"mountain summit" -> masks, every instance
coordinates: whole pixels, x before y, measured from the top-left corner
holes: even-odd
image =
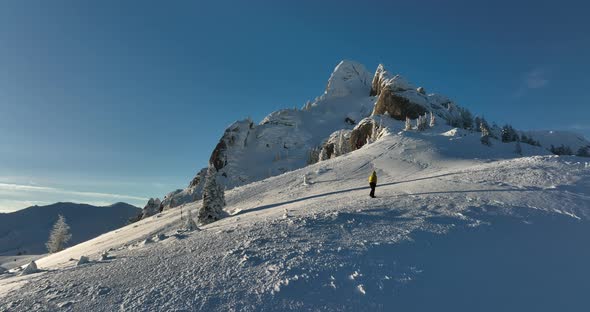
[[[332,158],[335,140],[341,138],[347,142],[346,150],[354,150],[364,144],[374,124],[374,119],[363,120],[368,117],[386,115],[397,120],[416,119],[431,113],[441,123],[475,132],[480,131],[481,123],[467,108],[458,105],[448,97],[434,93],[427,93],[424,87],[416,87],[399,74],[393,74],[386,70],[384,65],[380,64],[372,76],[361,63],[344,59],[335,68],[329,78],[325,92],[314,100],[307,103],[300,109],[285,109],[272,112],[257,124],[251,119],[237,121],[227,127],[217,145],[211,153],[209,164],[216,169],[219,182],[229,189],[283,173],[306,166],[315,159],[319,159],[323,150],[323,158]],[[203,167],[190,182],[187,188],[176,190],[166,195],[162,202],[163,209],[167,209],[200,200],[206,171]],[[590,144],[587,140],[575,141],[570,134],[559,137],[569,142],[576,142],[571,148],[575,150]],[[493,137],[500,138],[503,130],[493,124],[489,126]],[[550,144],[543,139],[539,144],[547,143],[545,147],[549,150],[555,139],[553,136]]]

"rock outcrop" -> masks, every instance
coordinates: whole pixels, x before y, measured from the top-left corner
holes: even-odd
[[[350,144],[350,138],[351,130],[345,130],[339,130],[331,134],[329,138],[322,144],[319,155],[319,161],[325,160],[345,154],[351,151]]]
[[[362,64],[351,61],[341,61],[330,75],[325,91],[322,95],[306,103],[303,109],[282,109],[271,113],[258,124],[254,124],[250,118],[235,122],[227,128],[211,154],[208,165],[215,168],[218,182],[228,189],[261,180],[265,178],[303,167],[320,159],[327,159],[339,154],[348,149],[353,150],[365,144],[368,138],[376,140],[374,120],[382,120],[379,115],[388,115],[398,120],[404,120],[408,117],[413,119],[430,111],[445,120],[454,120],[460,117],[459,112],[448,98],[432,94],[426,94],[423,88],[417,88],[400,75],[393,75],[386,71],[383,65],[379,65],[373,77]],[[168,194],[162,203],[165,209],[202,199],[202,192],[205,173],[203,169],[195,177],[186,189],[179,189]],[[345,133],[346,148],[337,145],[335,140],[342,141],[337,131],[352,131]]]
[[[399,75],[392,77],[384,68],[381,63],[377,69],[374,76],[370,96],[378,96],[372,115],[381,115],[387,113],[396,120],[404,120],[408,117],[414,119],[427,112],[426,101],[423,88],[419,91],[410,84],[406,79]]]
[[[156,198],[157,199],[151,198],[150,198],[145,206],[142,211],[142,218],[146,218],[154,215],[160,212],[161,207],[161,203],[160,199]]]
[[[360,121],[358,125],[350,132],[349,138],[350,150],[353,151],[360,148],[366,144],[369,140],[371,138],[377,137],[377,133],[373,132],[378,132],[379,126],[378,121],[375,120],[373,116],[369,118],[366,118]]]
[[[393,91],[386,88],[380,94],[374,109],[373,115],[381,115],[388,113],[393,118],[399,120],[405,120],[407,116],[411,119],[415,119],[428,112],[425,107],[411,101],[407,98],[397,94]]]

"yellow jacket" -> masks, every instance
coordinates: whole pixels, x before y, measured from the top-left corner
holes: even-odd
[[[369,177],[368,179],[369,183],[377,183],[377,176],[375,172],[373,172]]]

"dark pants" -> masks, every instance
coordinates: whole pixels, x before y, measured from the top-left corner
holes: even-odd
[[[375,193],[376,183],[370,183],[370,187],[371,189],[370,193],[370,197],[375,197]]]

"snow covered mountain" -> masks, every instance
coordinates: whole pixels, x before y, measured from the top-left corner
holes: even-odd
[[[13,213],[0,213],[0,255],[35,254],[43,254],[47,252],[45,245],[51,228],[57,219],[59,214],[63,215],[71,228],[72,238],[69,245],[74,245],[86,241],[99,235],[113,230],[125,225],[131,217],[136,217],[140,212],[139,208],[125,203],[118,203],[104,207],[100,207],[83,204],[67,203],[56,203],[48,206],[33,206]]]
[[[303,167],[309,164],[314,152],[319,152],[324,148],[329,147],[327,158],[332,156],[330,152],[336,139],[337,131],[342,131],[351,151],[358,146],[359,135],[349,132],[355,128],[363,127],[360,123],[367,117],[387,114],[397,120],[414,119],[431,112],[444,123],[457,127],[479,131],[479,126],[469,110],[459,106],[446,96],[435,94],[428,94],[424,88],[414,86],[404,77],[390,73],[380,64],[372,76],[363,65],[353,61],[344,60],[338,64],[329,78],[325,92],[313,101],[308,103],[301,109],[286,109],[273,112],[266,117],[258,124],[249,119],[237,121],[228,127],[211,155],[209,163],[217,168],[219,181],[229,189]],[[164,210],[186,203],[197,201],[201,199],[206,168],[202,168],[186,189],[180,189],[166,195],[162,202]],[[590,146],[590,142],[576,134],[564,132],[549,132],[555,135],[550,135],[540,132],[531,132],[527,135],[537,138],[546,149],[560,141],[571,145],[574,152],[583,146]],[[371,127],[365,119],[364,129],[360,129],[363,144]],[[494,137],[501,137],[501,128],[490,127]]]
[[[16,268],[0,274],[0,310],[15,311],[91,310],[96,311],[271,311],[581,311],[587,308],[586,292],[590,287],[590,251],[587,238],[590,234],[590,158],[554,155],[544,147],[513,141],[502,142],[500,130],[490,125],[489,145],[482,144],[482,134],[466,124],[470,113],[442,96],[430,95],[380,66],[372,80],[359,63],[343,62],[334,70],[324,94],[300,110],[275,111],[257,125],[248,119],[230,125],[210,159],[227,188],[225,195],[228,217],[191,231],[183,230],[189,210],[194,217],[200,208],[199,193],[203,181],[201,173],[187,187],[164,198],[165,211],[38,260],[38,271],[23,276],[24,269]],[[433,111],[434,121],[419,130],[414,119],[407,125],[404,117],[414,118]],[[369,198],[367,176],[375,169],[378,177],[377,198]],[[152,201],[147,210],[156,211],[158,201]]]

